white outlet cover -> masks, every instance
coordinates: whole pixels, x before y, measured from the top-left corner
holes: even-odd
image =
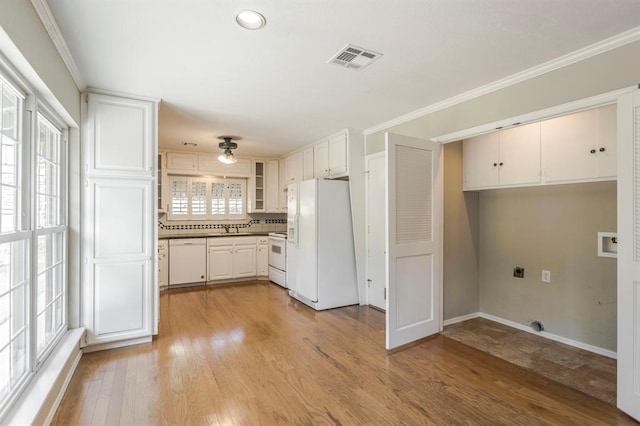
[[[541,278],[542,282],[549,283],[550,283],[550,271],[548,270],[542,270],[542,276]]]

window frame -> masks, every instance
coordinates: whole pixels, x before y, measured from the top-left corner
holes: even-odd
[[[171,221],[203,221],[242,220],[247,218],[247,206],[248,198],[246,178],[227,178],[223,177],[201,176],[168,175],[169,193],[170,200],[168,204],[169,210],[167,213],[167,219]],[[187,201],[186,205],[187,209],[186,213],[174,213],[174,201],[173,182],[176,181],[185,182],[187,189],[186,195]],[[206,183],[206,194],[204,198],[206,203],[206,212],[203,214],[194,214],[194,183]],[[241,185],[242,201],[242,213],[236,214],[230,212],[230,192],[229,185],[235,183]],[[214,199],[212,187],[213,183],[224,183],[224,214],[214,213],[212,203]]]
[[[16,381],[12,384],[10,375],[7,392],[0,396],[0,420],[6,415],[65,335],[69,327],[68,305],[70,293],[68,274],[69,259],[67,251],[68,243],[68,126],[39,96],[37,92],[12,66],[4,57],[0,54],[0,86],[6,86],[20,98],[17,121],[18,139],[18,148],[16,154],[16,183],[18,192],[15,209],[17,216],[15,228],[12,232],[0,233],[0,245],[19,243],[23,258],[19,259],[10,252],[8,259],[9,273],[13,274],[15,264],[23,268],[24,280],[23,286],[24,322],[20,330],[24,330],[24,347],[22,351],[24,370]],[[61,322],[60,326],[43,347],[41,351],[37,352],[37,298],[35,280],[37,276],[37,237],[43,233],[50,234],[56,232],[61,233],[61,257],[59,286],[62,292],[56,299],[62,300]],[[39,113],[60,132],[58,147],[57,192],[57,209],[58,223],[56,227],[37,229],[36,209],[37,162],[38,118]],[[9,345],[22,331],[13,336],[10,328],[9,333]],[[12,328],[14,319],[10,312],[9,321]],[[12,286],[11,282],[7,294],[11,297]],[[9,346],[9,360],[14,356]]]

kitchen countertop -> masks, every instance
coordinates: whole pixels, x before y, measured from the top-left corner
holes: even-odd
[[[160,235],[159,234],[158,239],[174,239],[197,238],[205,238],[228,237],[232,237],[255,236],[267,236],[270,234],[267,232],[253,232],[249,233],[220,233],[198,234],[182,234]]]

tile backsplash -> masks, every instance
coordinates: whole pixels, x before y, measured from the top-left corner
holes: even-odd
[[[225,227],[230,227],[230,232],[234,232],[237,227],[239,232],[286,232],[286,214],[247,214],[247,218],[243,220],[223,221],[169,221],[164,217],[160,218],[158,224],[158,232],[159,236],[169,236],[174,234],[178,234],[182,235],[187,234],[199,235],[203,234],[226,233]]]

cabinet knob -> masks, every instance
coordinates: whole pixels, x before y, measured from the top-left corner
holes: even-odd
[[[503,164],[505,163],[501,162],[500,161],[499,166],[503,166]]]
[[[592,154],[596,153],[596,150],[595,149],[591,149],[590,152]]]
[[[605,152],[606,148],[604,147],[602,147],[598,150],[601,152]]]
[[[497,165],[497,163],[493,163],[493,166],[496,167]]]

